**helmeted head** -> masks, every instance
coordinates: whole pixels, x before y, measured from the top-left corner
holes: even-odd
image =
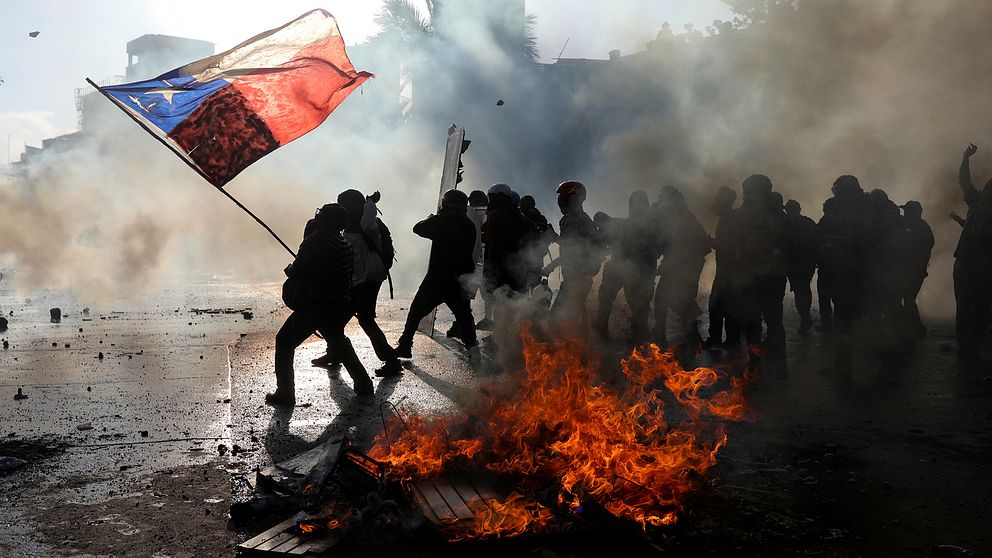
[[[831,189],[833,196],[840,200],[844,201],[856,199],[864,193],[857,178],[852,175],[842,175],[836,179]]]
[[[558,205],[563,214],[571,211],[575,209],[580,209],[586,198],[587,193],[585,185],[578,181],[570,180],[561,183],[556,189]]]
[[[769,178],[764,175],[756,174],[750,176],[743,181],[742,188],[743,197],[742,202],[746,206],[763,207],[768,207],[773,187]]]
[[[600,229],[606,227],[612,218],[604,212],[600,211],[593,214],[593,222],[596,227]]]
[[[463,212],[467,210],[469,200],[467,195],[463,192],[456,189],[446,191],[442,196],[441,205],[442,210],[459,211]]]
[[[323,206],[319,209],[315,217],[315,223],[318,230],[322,230],[330,232],[337,233],[344,229],[348,219],[348,214],[344,207],[337,203],[331,203]]]
[[[536,209],[536,201],[534,197],[530,195],[525,195],[520,198],[519,206],[521,210],[531,210]]]
[[[489,188],[488,193],[489,202],[490,206],[495,205],[500,206],[512,203],[512,190],[506,183],[496,183]]]
[[[650,206],[648,194],[642,190],[636,190],[629,196],[629,215],[632,217],[639,217],[644,216],[650,213]]]
[[[486,193],[480,190],[475,190],[471,192],[468,198],[469,200],[469,205],[473,208],[483,208],[487,207],[488,203],[488,198]]]
[[[786,202],[785,207],[785,213],[791,216],[796,217],[801,215],[801,206],[799,202],[795,200],[791,199]]]
[[[514,206],[519,207],[521,198],[520,194],[514,191],[511,191],[511,198],[514,205]]]

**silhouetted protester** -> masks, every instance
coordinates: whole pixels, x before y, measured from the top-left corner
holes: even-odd
[[[801,205],[796,200],[790,200],[785,204],[788,247],[788,281],[790,289],[794,293],[795,306],[801,320],[799,333],[807,333],[813,326],[811,315],[812,297],[811,282],[815,271],[821,244],[819,229],[813,220],[801,214]]]
[[[712,242],[699,222],[689,209],[681,192],[674,186],[668,185],[660,189],[658,202],[653,207],[662,258],[657,270],[659,279],[654,296],[655,314],[654,339],[657,344],[664,347],[668,344],[666,323],[668,310],[673,311],[681,322],[680,339],[688,344],[701,341],[698,330],[698,320],[702,312],[696,300],[698,285],[706,254],[711,250]]]
[[[472,280],[468,283],[469,300],[474,300],[477,292],[482,294],[484,316],[478,325],[487,329],[492,328],[493,302],[489,293],[483,287],[484,283],[483,276],[483,249],[481,228],[485,221],[488,205],[488,197],[486,193],[480,190],[473,190],[468,197],[468,203],[467,216],[475,227],[476,233],[475,247],[472,256],[476,266]],[[448,337],[460,338],[460,323],[455,319],[447,333]]]
[[[935,240],[932,230],[926,221],[922,218],[923,210],[922,204],[917,201],[909,201],[902,206],[903,212],[903,223],[909,232],[912,245],[912,251],[910,255],[908,274],[903,285],[904,289],[901,295],[902,303],[912,333],[918,337],[926,336],[926,329],[922,322],[917,304],[917,297],[928,274],[927,270]]]
[[[519,207],[522,215],[534,225],[534,231],[532,237],[526,241],[524,257],[526,268],[526,284],[527,292],[532,293],[534,289],[542,283],[545,256],[549,255],[549,244],[558,242],[558,236],[553,227],[536,206],[536,202],[532,195],[524,195],[520,201]]]
[[[786,220],[784,196],[780,192],[772,191],[771,196],[771,218],[779,222],[782,233],[781,240],[782,265],[777,267],[774,277],[776,297],[774,301],[769,300],[762,310],[762,319],[764,320],[767,332],[781,332],[781,337],[773,337],[766,334],[765,345],[777,351],[784,352],[785,347],[784,318],[784,300],[788,277],[788,247],[789,241],[787,237],[788,232]]]
[[[824,222],[822,229],[825,245],[830,254],[829,259],[832,266],[831,274],[833,278],[831,296],[834,304],[835,354],[835,371],[850,372],[857,338],[854,331],[863,316],[867,269],[866,259],[867,247],[871,244],[872,226],[872,213],[869,202],[856,176],[844,175],[837,179],[832,187],[833,199],[830,219]]]
[[[523,216],[513,200],[512,192],[507,184],[499,183],[492,186],[489,191],[489,202],[486,220],[481,229],[484,248],[484,287],[493,298],[498,293],[505,298],[513,298],[527,291],[527,264],[525,256],[525,248],[528,240],[534,238],[535,226]],[[498,299],[494,301],[494,314],[498,314],[501,303]],[[494,319],[499,320],[500,316],[496,315]]]
[[[822,205],[823,215],[818,223],[819,240],[817,266],[817,293],[820,322],[816,329],[829,334],[833,331],[833,303],[832,292],[834,281],[834,265],[831,246],[827,242],[823,231],[836,230],[840,225],[836,223],[838,218],[836,208],[836,200],[829,198]]]
[[[353,246],[355,253],[355,261],[352,291],[352,303],[360,325],[370,340],[376,355],[384,364],[374,373],[378,376],[392,376],[402,373],[402,367],[383,331],[376,321],[376,303],[381,286],[387,277],[387,259],[390,263],[394,257],[391,237],[384,223],[377,216],[378,212],[376,204],[381,197],[379,191],[367,197],[357,190],[347,190],[338,195],[338,203],[348,211],[348,222],[345,229],[345,236]]]
[[[443,195],[439,213],[431,216],[415,225],[412,232],[432,241],[428,270],[411,304],[403,332],[394,351],[400,358],[411,358],[413,337],[421,320],[442,303],[447,305],[461,326],[459,337],[467,348],[475,347],[477,342],[469,295],[466,284],[475,269],[475,264],[472,259],[476,234],[474,225],[467,215],[468,198],[462,191],[450,190]]]
[[[867,278],[864,309],[864,317],[872,335],[865,336],[884,367],[894,368],[907,353],[913,337],[902,303],[903,294],[910,279],[916,272],[913,262],[915,254],[914,242],[910,231],[901,215],[898,207],[883,190],[877,188],[868,193],[867,199],[870,212],[870,233],[865,240]]]
[[[724,327],[727,316],[726,303],[726,277],[720,272],[725,266],[720,265],[721,254],[718,250],[715,255],[717,265],[708,300],[709,325],[708,330],[709,335],[706,341],[706,346],[713,347],[723,344],[724,340]],[[717,228],[722,219],[733,210],[737,195],[735,191],[723,185],[718,191],[709,209],[717,218]]]
[[[725,251],[720,261],[727,274],[728,289],[727,306],[731,325],[728,343],[739,343],[742,334],[746,334],[746,342],[753,346],[761,345],[761,322],[764,317],[768,329],[764,345],[770,356],[781,356],[785,342],[784,328],[780,319],[776,319],[776,313],[781,313],[785,284],[782,278],[786,275],[787,263],[785,253],[785,217],[780,207],[776,209],[770,179],[763,175],[752,175],[743,182],[742,205],[722,219],[717,232],[717,251]]]
[[[558,320],[584,329],[587,323],[586,302],[594,279],[604,258],[604,243],[596,226],[582,207],[586,197],[586,187],[581,182],[569,180],[561,183],[556,190],[558,206],[562,213],[559,243],[562,280],[558,294],[553,303],[552,312]]]
[[[956,323],[959,357],[967,362],[977,360],[988,328],[992,309],[992,180],[988,181],[980,192],[971,181],[970,159],[978,149],[973,143],[966,148],[959,170],[959,181],[968,210],[955,253],[954,278],[954,287],[956,302]]]
[[[367,396],[373,394],[373,384],[344,333],[344,327],[352,317],[351,286],[354,268],[354,249],[341,233],[347,222],[347,213],[339,204],[329,204],[322,207],[316,215],[312,229],[300,245],[296,259],[286,270],[288,278],[283,290],[283,300],[293,311],[276,335],[275,345],[275,370],[277,381],[277,390],[265,396],[266,404],[281,406],[295,405],[295,386],[293,362],[296,348],[319,329],[354,381],[354,389],[358,395]]]
[[[659,241],[657,235],[657,227],[652,214],[647,193],[638,189],[629,197],[629,216],[625,219],[612,219],[606,229],[601,228],[610,252],[610,259],[603,265],[603,273],[599,291],[599,307],[594,329],[603,337],[608,338],[609,319],[615,299],[622,288],[630,313],[630,339],[634,345],[648,342],[648,320],[656,266],[659,255]]]

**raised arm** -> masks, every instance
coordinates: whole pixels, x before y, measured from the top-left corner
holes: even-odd
[[[969,144],[967,148],[965,149],[959,171],[959,183],[963,193],[965,202],[970,206],[977,202],[979,197],[979,193],[972,183],[970,167],[970,158],[976,153],[978,148],[975,144]]]

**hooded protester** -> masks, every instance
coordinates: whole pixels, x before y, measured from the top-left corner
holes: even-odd
[[[604,243],[599,231],[588,214],[583,210],[583,204],[586,198],[586,187],[579,181],[567,181],[560,184],[556,190],[558,206],[562,213],[559,242],[562,280],[558,294],[553,303],[552,313],[564,321],[583,328],[586,323],[586,300],[591,289],[593,280],[604,258]]]
[[[817,254],[817,295],[820,324],[817,329],[825,333],[831,333],[833,329],[833,306],[834,264],[830,247],[826,242],[824,231],[835,230],[839,227],[836,223],[838,218],[835,199],[831,198],[824,201],[822,208],[823,215],[817,224],[820,238]]]
[[[801,213],[801,205],[795,200],[790,200],[785,204],[788,247],[787,253],[788,265],[788,285],[794,296],[795,307],[800,317],[799,333],[806,333],[813,327],[811,314],[812,298],[811,281],[815,272],[821,244],[819,228],[813,220]]]
[[[275,355],[276,391],[265,396],[266,404],[278,406],[291,406],[295,404],[295,377],[293,364],[295,349],[317,330],[321,331],[333,351],[341,360],[353,381],[355,392],[361,396],[373,395],[373,384],[344,333],[344,327],[353,315],[351,285],[354,269],[354,249],[341,233],[347,223],[347,212],[338,204],[327,204],[319,210],[307,235],[301,244],[294,262],[286,268],[287,283],[284,287],[284,301],[294,310],[275,336]]]
[[[708,331],[709,335],[706,342],[707,346],[714,347],[720,345],[724,342],[724,327],[727,315],[726,304],[727,288],[726,277],[720,274],[720,270],[726,267],[720,265],[721,254],[718,250],[715,256],[717,263],[708,303],[709,326]],[[732,211],[737,197],[737,192],[723,185],[718,191],[710,207],[710,211],[717,217],[717,228],[724,217]]]
[[[613,219],[603,231],[610,249],[610,257],[603,267],[603,274],[599,292],[599,307],[594,329],[603,337],[608,338],[609,319],[613,304],[621,288],[630,310],[631,341],[636,345],[648,342],[648,321],[655,271],[659,254],[659,246],[656,229],[647,194],[641,190],[637,190],[629,197],[629,216],[625,219]]]
[[[385,226],[377,216],[378,212],[376,205],[380,198],[379,191],[367,197],[357,190],[351,189],[342,192],[338,197],[338,204],[347,211],[347,220],[344,235],[354,249],[354,269],[352,281],[352,305],[361,327],[368,337],[376,355],[384,364],[374,374],[382,377],[402,374],[402,367],[386,337],[376,320],[376,309],[378,294],[387,276],[387,267],[383,253],[392,253],[383,243]],[[337,364],[337,358],[330,346],[327,354],[313,361],[315,366],[325,366]]]
[[[659,280],[654,294],[655,314],[655,342],[660,346],[667,345],[667,314],[670,309],[678,316],[682,323],[681,336],[683,343],[701,341],[698,329],[698,318],[703,313],[696,300],[699,282],[706,256],[712,248],[712,241],[688,207],[682,193],[674,186],[668,185],[660,189],[658,202],[653,208],[663,259],[657,269]]]
[[[972,362],[980,359],[980,351],[989,326],[992,309],[992,180],[988,181],[980,192],[972,183],[970,164],[970,159],[977,151],[977,146],[970,144],[965,150],[959,171],[959,181],[968,210],[960,237],[954,254],[955,260],[953,276],[956,305],[956,326],[959,358],[966,362]]]
[[[413,229],[413,233],[432,241],[428,270],[411,304],[403,332],[394,353],[401,358],[411,358],[414,335],[421,320],[442,303],[447,305],[460,325],[460,338],[468,349],[474,348],[477,342],[469,296],[466,284],[476,268],[472,258],[476,235],[475,228],[471,220],[466,216],[468,199],[462,191],[450,190],[443,195],[439,212],[416,224]]]

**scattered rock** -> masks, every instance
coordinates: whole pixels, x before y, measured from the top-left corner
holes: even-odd
[[[139,432],[139,433],[141,437],[146,438],[149,436],[149,431],[145,430],[143,430]]]
[[[99,360],[103,360],[104,358],[104,354],[101,352],[99,352],[97,357]]]
[[[9,323],[6,318],[0,317],[0,332],[5,332],[8,328]]]
[[[21,400],[26,399],[29,397],[27,395],[22,393],[22,388],[17,388],[17,392],[14,396],[14,400]]]
[[[38,31],[33,31],[28,33],[29,37],[34,38],[36,38],[41,33]]]
[[[92,390],[91,386],[87,386],[87,391],[89,392],[93,391]]]
[[[504,105],[504,101],[502,99],[498,99],[496,103],[497,106],[502,106]]]
[[[92,424],[90,422],[87,422],[77,425],[77,430],[82,431],[92,430],[93,428]]]
[[[50,309],[50,323],[60,323],[62,316],[62,310],[56,307]]]
[[[3,340],[3,343],[2,343],[4,351],[9,349],[9,343],[7,340]]]
[[[85,307],[82,311],[82,314],[88,316],[90,313],[90,309],[89,307]]]
[[[223,456],[227,453],[228,449],[228,447],[224,444],[219,444],[217,447],[218,454],[219,456]]]
[[[244,310],[242,313],[242,316],[244,320],[252,320],[253,318],[253,312],[248,310]]]
[[[9,472],[17,469],[25,465],[27,462],[21,459],[15,457],[5,456],[0,456],[0,472]]]

